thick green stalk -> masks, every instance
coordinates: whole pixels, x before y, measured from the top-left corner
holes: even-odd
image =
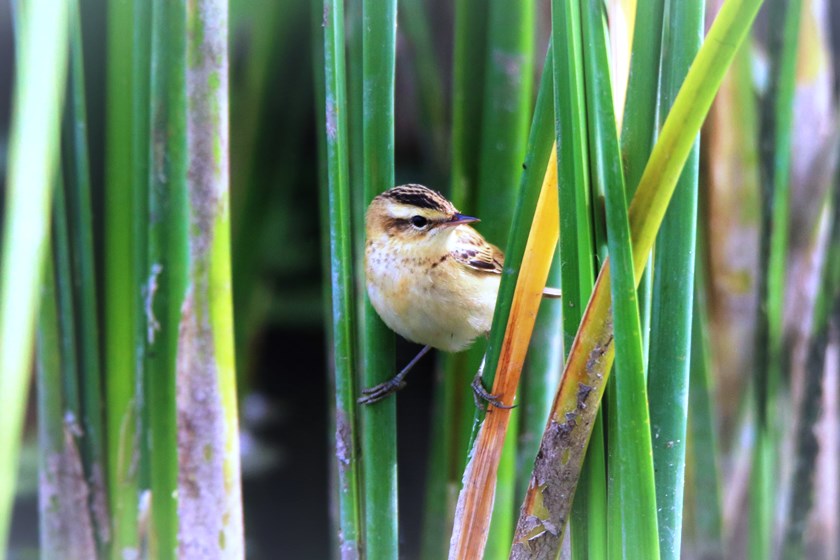
[[[659,232],[654,259],[653,292],[648,375],[650,394],[650,412],[656,484],[656,497],[661,557],[676,560],[680,559],[681,547],[685,460],[689,389],[696,236],[699,158],[699,137],[685,165]],[[682,1],[667,3],[663,28],[662,50],[663,54],[659,108],[662,122],[666,118],[690,65],[701,45],[704,31],[704,1]]]
[[[588,149],[580,19],[580,4],[578,0],[563,2],[556,0],[552,2],[552,32],[554,51],[555,120],[558,155],[558,173],[560,220],[559,260],[561,269],[563,338],[564,355],[570,349],[593,285],[595,271],[592,222],[592,204],[590,195]],[[574,502],[572,518],[572,550],[575,558],[603,558],[606,537],[602,529],[606,527],[606,502],[597,497],[605,493],[606,481],[604,467],[603,450],[593,443],[588,452],[582,476],[580,498]],[[596,429],[602,431],[600,420]]]
[[[149,547],[151,556],[163,559],[176,558],[178,545],[178,420],[176,410],[176,360],[179,332],[181,296],[186,290],[185,269],[187,265],[186,153],[185,104],[183,77],[185,69],[184,18],[184,3],[156,0],[151,3],[151,72],[149,86],[150,108],[150,142],[146,148],[149,168],[147,195],[149,222],[145,289],[146,341],[145,403],[155,403],[147,409],[149,438],[147,452],[152,499]]]
[[[612,271],[611,294],[616,354],[614,379],[616,398],[609,414],[615,414],[617,431],[609,435],[617,439],[617,492],[621,529],[619,550],[622,557],[659,558],[659,551],[653,466],[651,458],[651,438],[647,404],[641,330],[637,300],[633,258],[627,210],[627,201],[612,99],[609,65],[601,1],[587,0],[582,11],[585,68],[591,169],[593,181],[605,192],[608,245]]]
[[[29,383],[36,316],[38,308],[40,282],[48,238],[51,195],[59,154],[59,128],[66,72],[68,26],[66,2],[53,3],[47,0],[30,0],[21,7],[17,61],[13,95],[13,111],[9,143],[5,211],[0,268],[3,272],[0,282],[0,415],[0,449],[4,450],[0,468],[0,559],[5,558],[15,482],[18,456]]]
[[[345,76],[344,23],[343,2],[339,0],[324,0],[324,33],[327,170],[329,186],[329,200],[330,262],[332,285],[333,354],[335,377],[335,436],[338,473],[339,509],[339,547],[344,558],[360,558],[363,527],[359,484],[360,476],[356,445],[355,359],[354,342],[353,252],[351,242],[349,174],[346,87]]]
[[[758,312],[755,335],[754,385],[757,425],[757,433],[753,457],[753,474],[750,479],[750,528],[749,543],[750,559],[766,559],[770,553],[774,506],[773,488],[775,443],[775,400],[785,361],[783,346],[783,315],[788,234],[789,230],[791,138],[801,0],[774,0],[769,7],[768,26],[776,32],[769,34],[768,48],[770,59],[769,87],[763,104],[760,131],[760,162],[762,194],[758,282]]]
[[[580,4],[578,0],[568,2],[553,0],[552,5],[552,26],[553,30],[556,133],[558,152],[558,170],[559,200],[561,212],[560,236],[561,276],[563,295],[563,334],[564,348],[570,349],[593,285],[595,268],[593,250],[592,213],[589,183],[589,151],[586,122],[586,104],[584,86],[583,50],[581,40]]]
[[[70,54],[68,100],[64,134],[64,167],[67,202],[68,221],[73,251],[73,275],[78,306],[78,361],[80,373],[82,416],[80,420],[84,434],[81,444],[90,496],[90,508],[96,528],[97,546],[101,556],[105,554],[109,533],[105,488],[105,442],[100,347],[100,331],[97,310],[97,283],[94,266],[93,225],[88,147],[84,64],[79,7],[77,0],[71,0],[69,5],[70,29]]]
[[[138,446],[138,365],[142,355],[145,337],[142,290],[144,284],[145,238],[146,219],[142,216],[148,179],[148,28],[144,23],[148,6],[142,1],[127,2],[111,0],[108,12],[108,40],[106,157],[105,212],[104,222],[105,236],[105,345],[106,413],[108,461],[108,484],[112,521],[111,558],[118,558],[138,553],[138,479],[137,464],[140,458]]]
[[[362,20],[363,77],[362,116],[364,204],[394,184],[394,98],[396,22],[396,0],[364,0]],[[365,529],[365,552],[369,558],[395,559],[399,556],[398,534],[396,415],[396,398],[389,398],[380,403],[362,408],[361,448],[364,479]],[[394,337],[365,297],[363,313],[362,383],[367,387],[379,384],[395,375]]]

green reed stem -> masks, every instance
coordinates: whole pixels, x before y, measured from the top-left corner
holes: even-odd
[[[378,194],[394,185],[394,91],[396,47],[396,0],[363,0],[362,29],[362,112],[363,172],[365,206]],[[363,484],[365,511],[365,551],[369,558],[395,559],[399,557],[397,486],[396,398],[389,398],[375,405],[362,407],[361,447],[364,479]],[[394,336],[366,299],[362,313],[362,383],[367,387],[376,385],[392,377],[397,372],[394,356]]]
[[[339,518],[338,532],[341,554],[353,558],[361,558],[361,541],[363,534],[361,497],[359,487],[360,476],[356,445],[355,359],[354,338],[353,253],[351,241],[351,209],[349,185],[349,155],[344,48],[344,23],[343,2],[339,0],[324,0],[324,35],[327,162],[327,174],[329,187],[330,247],[330,267],[332,271],[332,330],[334,339],[333,354],[335,377],[335,435],[338,472]]]
[[[59,155],[59,130],[65,85],[68,38],[67,3],[60,2],[56,4],[47,0],[30,0],[20,6],[17,72],[13,88],[13,109],[9,143],[5,211],[0,270],[4,271],[0,280],[0,405],[0,449],[4,450],[0,468],[0,560],[5,559],[14,493],[17,465],[31,369],[32,351],[44,259],[47,252],[51,196]]]
[[[626,558],[638,556],[651,559],[659,558],[654,479],[641,330],[637,300],[633,257],[627,209],[627,198],[613,107],[607,46],[601,1],[588,0],[583,5],[582,20],[589,132],[590,158],[593,182],[606,194],[607,235],[612,274],[611,293],[615,343],[615,407],[609,412],[616,415],[616,433],[610,432],[617,442],[617,492],[621,526],[620,541],[617,550]]]

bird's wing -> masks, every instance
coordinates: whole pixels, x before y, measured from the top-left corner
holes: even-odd
[[[499,248],[488,242],[475,230],[463,228],[464,231],[459,231],[459,237],[457,245],[451,252],[452,257],[459,263],[476,270],[496,274],[502,274],[504,259],[504,254]]]

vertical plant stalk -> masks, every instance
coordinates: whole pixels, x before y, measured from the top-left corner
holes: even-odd
[[[612,97],[610,71],[601,3],[597,0],[586,0],[582,10],[582,26],[585,49],[584,53],[591,173],[594,186],[606,195],[607,238],[612,272],[611,282],[612,318],[615,340],[615,400],[611,402],[610,415],[616,422],[610,421],[610,439],[616,441],[615,468],[616,488],[618,516],[621,530],[616,536],[620,540],[614,550],[626,558],[636,555],[651,559],[659,558],[658,535],[650,427],[648,412],[641,328],[634,275],[633,255],[627,211],[627,199]],[[583,384],[578,389],[587,392],[589,385]]]
[[[633,38],[629,77],[621,122],[621,151],[627,196],[632,197],[635,192],[654,143],[658,129],[657,109],[660,68],[661,43],[663,32],[663,15],[665,0],[653,0],[639,4],[635,20],[645,31],[632,34]],[[617,490],[623,487],[619,465],[622,459],[618,437],[608,439],[608,470],[611,474],[609,479],[608,506],[609,517],[606,524],[611,556],[621,555],[624,529],[620,519],[621,509],[617,504],[622,502]],[[637,290],[646,366],[649,349],[652,288],[651,259],[648,263]],[[618,398],[616,382],[607,385],[604,401],[607,410],[613,411]],[[609,418],[609,427],[614,433],[617,429],[617,415],[610,413]]]
[[[683,498],[685,478],[686,442],[692,333],[692,304],[694,288],[699,158],[699,137],[688,158],[659,232],[654,259],[653,290],[648,376],[650,395],[650,414],[656,484],[656,498],[659,529],[660,552],[662,559],[679,560],[681,553]],[[668,2],[663,30],[661,86],[659,101],[660,114],[663,121],[701,44],[704,30],[704,1]]]
[[[613,358],[613,339],[610,315],[610,273],[608,261],[602,269],[575,340],[541,445],[528,492],[519,520],[511,558],[529,558],[536,549],[547,555],[556,554],[562,541],[570,507],[593,422]],[[761,0],[727,0],[711,28],[707,40],[692,65],[663,128],[629,210],[635,277],[639,280],[677,180],[698,132],[727,69],[744,39],[761,4]],[[581,391],[581,384],[592,389]]]
[[[362,12],[362,80],[363,84],[362,103],[363,173],[365,207],[378,194],[394,185],[394,103],[397,8],[397,0],[363,0]],[[365,521],[364,549],[369,558],[395,559],[399,556],[398,534],[396,398],[390,398],[371,406],[362,406],[361,443]],[[362,381],[366,387],[374,386],[392,377],[395,372],[394,335],[383,322],[365,296],[362,314]],[[364,216],[356,216],[363,223]]]
[[[108,465],[108,489],[111,516],[111,557],[117,559],[139,553],[138,516],[139,489],[138,476],[140,456],[139,446],[138,385],[145,335],[142,290],[144,275],[146,221],[143,217],[148,181],[148,104],[149,46],[146,14],[148,6],[145,0],[129,2],[114,0],[109,3],[108,18],[107,118],[106,139],[105,230],[105,314],[104,352]]]
[[[149,90],[150,113],[149,138],[146,155],[149,166],[147,200],[138,203],[138,208],[148,206],[147,257],[144,261],[144,283],[145,345],[148,350],[145,357],[144,402],[150,404],[146,408],[148,443],[144,448],[149,467],[149,485],[151,492],[151,519],[148,542],[149,555],[164,560],[176,558],[178,550],[178,478],[179,474],[178,423],[176,396],[176,366],[181,305],[186,283],[188,219],[186,196],[186,98],[184,86],[185,62],[185,6],[183,2],[154,0],[147,14],[151,40]]]
[[[322,311],[325,334],[325,355],[331,355],[334,347],[334,339],[331,308],[332,294],[330,259],[330,236],[324,232],[323,224],[328,224],[330,220],[329,195],[329,185],[327,173],[327,148],[326,113],[318,109],[325,107],[325,69],[323,26],[323,3],[314,2],[310,3],[310,15],[313,81],[315,98],[315,113],[319,182],[318,200],[321,229],[320,243],[323,302]],[[329,535],[332,558],[337,558],[339,549],[339,511],[338,458],[333,452],[328,455],[328,509],[330,525]],[[333,402],[328,405],[327,440],[329,449],[336,449],[336,410]],[[325,368],[327,395],[335,394],[334,363],[327,363]]]
[[[43,263],[47,250],[52,185],[58,162],[59,130],[65,83],[68,30],[66,2],[53,3],[45,0],[30,0],[21,8],[19,45],[13,95],[13,111],[9,143],[5,210],[0,268],[3,272],[0,279],[0,416],[0,449],[4,450],[0,466],[0,560],[6,555],[20,444],[31,370],[33,341]]]
[[[228,99],[228,21],[227,2],[223,0],[187,0],[186,5],[186,81],[187,180],[189,216],[189,252],[188,287],[181,305],[177,365],[179,477],[178,483],[179,555],[185,557],[242,558],[244,547],[232,305],[230,255]]]
[[[563,349],[567,355],[571,347],[594,283],[595,271],[591,192],[589,180],[589,161],[583,69],[583,56],[580,19],[580,1],[552,1],[552,32],[553,36],[556,137],[558,148],[559,205],[567,210],[562,214],[559,246],[562,290]],[[581,478],[581,495],[573,504],[572,527],[572,553],[574,558],[596,560],[604,557],[606,542],[606,479],[603,447],[593,444],[587,456]],[[603,443],[603,429],[600,420],[595,427],[595,440]]]
[[[759,143],[761,180],[761,224],[759,233],[758,310],[755,335],[755,357],[753,381],[757,423],[756,442],[753,447],[753,473],[750,479],[750,525],[749,544],[750,558],[757,560],[769,557],[775,507],[773,495],[774,462],[773,457],[776,448],[775,401],[785,361],[783,346],[783,315],[790,205],[790,178],[791,138],[801,0],[773,0],[768,11],[769,27],[778,31],[769,35],[770,76],[768,89],[761,113],[760,136],[765,140]]]
[[[342,0],[325,0],[323,10],[327,168],[329,188],[330,262],[332,289],[333,354],[335,378],[335,449],[338,469],[339,519],[338,534],[341,557],[345,559],[361,558],[362,519],[356,425],[353,274],[352,270],[353,254],[351,240],[349,176],[344,34],[344,13]]]
[[[67,211],[73,254],[73,277],[78,305],[78,359],[80,374],[82,416],[80,420],[84,435],[81,441],[81,452],[85,466],[90,498],[89,508],[96,529],[97,551],[104,557],[110,536],[110,525],[105,484],[105,470],[106,460],[100,349],[100,331],[97,310],[97,282],[94,262],[93,225],[87,131],[87,117],[81,19],[77,0],[71,0],[68,5],[70,24],[70,52],[68,102],[68,113],[65,117],[64,158],[65,181],[67,193]]]

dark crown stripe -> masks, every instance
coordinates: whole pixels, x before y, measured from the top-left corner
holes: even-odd
[[[445,212],[449,211],[449,205],[446,200],[441,194],[419,185],[403,185],[391,189],[382,194],[383,196],[403,204]]]

